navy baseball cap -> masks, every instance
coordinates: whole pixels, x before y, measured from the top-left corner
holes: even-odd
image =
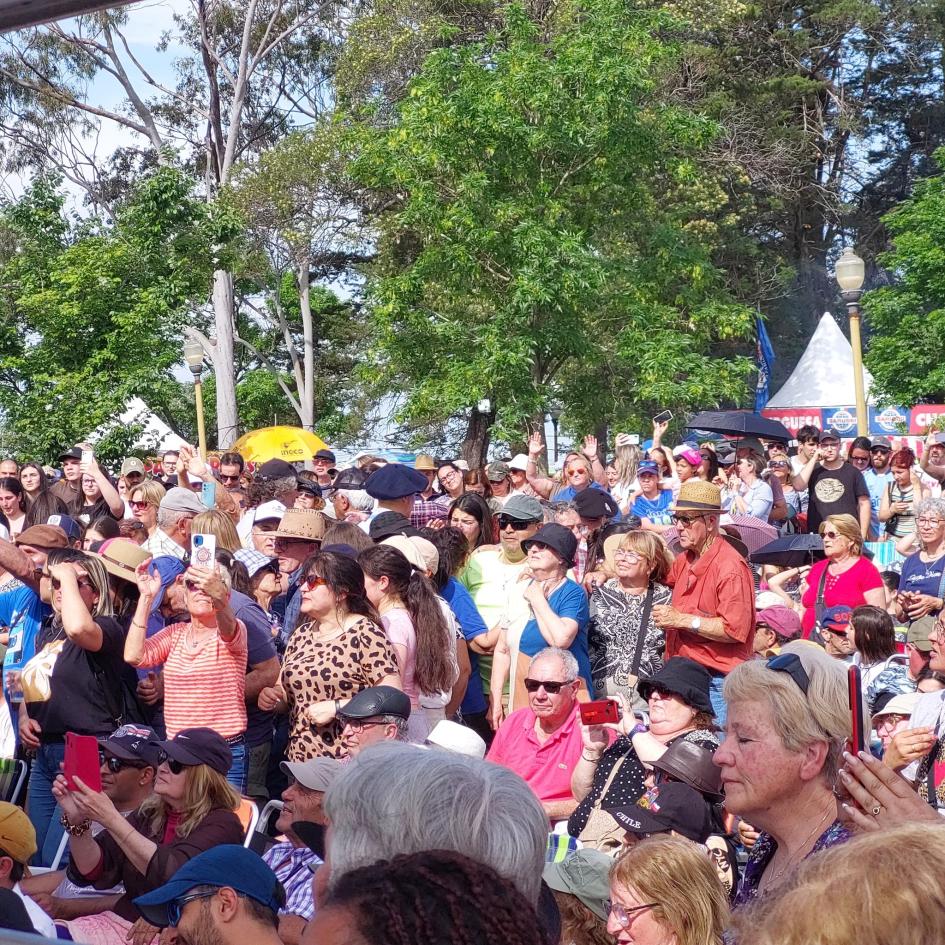
[[[159,928],[171,926],[171,920],[180,918],[178,910],[169,908],[197,886],[227,887],[277,913],[285,905],[285,891],[275,874],[259,855],[240,845],[224,844],[212,848],[185,862],[164,885],[135,899],[134,903],[146,921]]]
[[[56,513],[47,518],[46,524],[61,528],[66,534],[70,541],[74,541],[80,539],[82,535],[81,527],[77,521],[70,516]]]
[[[153,729],[148,726],[128,723],[122,726],[107,737],[98,739],[101,748],[120,760],[132,762],[142,762],[156,769],[161,762],[161,750],[155,742],[157,735]]]
[[[156,570],[161,579],[161,587],[151,606],[150,613],[155,613],[162,604],[166,588],[179,576],[183,574],[186,569],[184,563],[175,557],[171,556],[160,556],[152,559],[148,570],[152,573]]]
[[[152,743],[163,751],[167,758],[187,766],[205,765],[226,776],[232,764],[232,752],[226,740],[216,732],[206,726],[180,730],[172,739]]]
[[[406,465],[395,463],[390,463],[373,472],[366,481],[363,488],[373,498],[383,501],[394,500],[414,495],[427,489],[429,485],[427,478],[421,473]]]

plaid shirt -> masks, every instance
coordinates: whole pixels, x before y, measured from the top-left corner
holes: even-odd
[[[280,910],[280,915],[297,915],[307,920],[311,920],[315,913],[312,886],[312,873],[307,867],[309,863],[321,865],[322,861],[313,851],[306,847],[296,847],[288,841],[274,844],[264,855],[263,859],[273,871],[286,890],[286,906]]]
[[[438,496],[427,500],[417,497],[410,513],[409,519],[412,526],[419,529],[427,526],[432,519],[446,519],[451,501],[448,496]]]

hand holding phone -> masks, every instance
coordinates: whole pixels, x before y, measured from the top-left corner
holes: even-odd
[[[69,791],[76,791],[75,777],[79,778],[89,789],[98,792],[102,791],[100,758],[98,740],[93,736],[81,735],[71,732],[66,732],[63,771]]]
[[[216,536],[205,533],[196,533],[191,536],[191,565],[209,571],[215,571]]]
[[[673,416],[672,412],[668,410],[664,410],[652,418],[653,423],[657,425],[665,424],[672,420]]]

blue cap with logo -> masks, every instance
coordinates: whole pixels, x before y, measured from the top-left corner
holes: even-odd
[[[183,864],[167,883],[148,893],[135,899],[134,903],[146,921],[159,928],[167,927],[180,916],[176,903],[197,886],[228,887],[277,913],[285,903],[285,891],[275,874],[259,855],[240,845],[226,844],[217,846],[199,854]]]

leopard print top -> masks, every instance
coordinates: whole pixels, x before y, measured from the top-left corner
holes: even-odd
[[[303,761],[320,756],[340,758],[346,754],[340,739],[342,727],[337,720],[326,726],[313,727],[304,714],[305,707],[322,700],[348,699],[364,688],[378,685],[384,677],[399,674],[396,654],[383,629],[363,616],[339,637],[323,642],[316,640],[311,623],[299,626],[291,636],[284,657],[281,679],[289,704],[289,740],[287,756],[290,761]]]

